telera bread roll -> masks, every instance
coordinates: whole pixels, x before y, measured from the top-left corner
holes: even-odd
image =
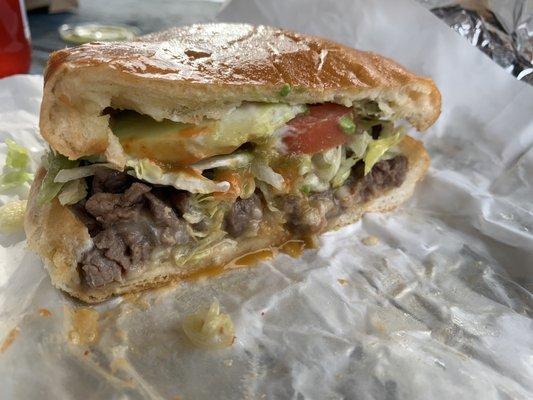
[[[206,24],[178,28],[119,43],[92,43],[52,53],[47,66],[39,130],[51,147],[32,186],[25,223],[29,246],[42,256],[54,285],[85,302],[99,302],[112,296],[158,286],[229,262],[254,251],[279,246],[290,240],[309,240],[326,231],[336,229],[359,219],[366,212],[390,211],[407,199],[426,170],[430,159],[421,143],[406,135],[408,124],[421,131],[432,125],[440,114],[440,93],[431,79],[414,75],[396,63],[377,54],[355,50],[325,39],[270,27],[239,24]]]

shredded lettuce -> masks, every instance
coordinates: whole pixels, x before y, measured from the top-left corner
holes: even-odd
[[[356,164],[359,159],[355,156],[348,157],[344,156],[340,166],[336,174],[331,181],[331,187],[336,188],[342,186],[349,176],[350,176],[352,167]]]
[[[354,135],[352,139],[347,144],[348,148],[353,152],[353,157],[359,160],[363,158],[366,152],[369,143],[372,142],[372,137],[368,133],[364,132],[362,134]]]
[[[223,168],[237,169],[246,166],[250,164],[253,158],[252,154],[248,152],[237,152],[230,154],[211,157],[207,159],[202,160],[190,166],[195,169],[202,170],[224,167]]]
[[[207,236],[199,239],[195,242],[193,247],[180,245],[175,247],[172,252],[172,256],[173,260],[176,265],[185,265],[183,264],[194,262],[210,253],[212,254],[215,248],[222,245],[227,244],[234,246],[238,243],[226,237],[226,232],[219,230]]]
[[[16,170],[17,171],[9,171],[5,172],[0,175],[0,192],[23,185],[24,183],[29,182],[34,178],[33,174],[24,171],[20,171]]]
[[[224,181],[220,182],[213,181],[203,176],[197,171],[191,168],[187,169],[178,170],[170,172],[163,171],[157,164],[147,159],[129,160],[126,166],[133,168],[127,173],[137,178],[155,184],[172,186],[180,190],[184,190],[193,193],[207,194],[217,192],[225,192],[229,190],[230,186],[229,182]]]
[[[63,169],[58,172],[54,178],[54,183],[64,183],[94,175],[97,169],[105,167],[108,168],[112,168],[115,166],[113,164],[105,163],[98,164],[94,164],[78,167]]]
[[[55,178],[59,171],[66,169],[74,168],[79,165],[79,161],[75,160],[70,160],[66,157],[60,154],[50,151],[45,157],[43,161],[47,172],[42,182],[38,196],[38,203],[41,205],[50,201],[58,195],[65,183],[63,182],[55,182]]]
[[[27,182],[30,182],[33,178],[33,174],[27,172],[27,167],[28,169],[30,158],[27,149],[19,145],[11,139],[7,139],[5,142],[7,146],[7,154],[5,164],[2,173],[0,176],[0,192],[22,185]]]
[[[209,308],[200,310],[193,314],[185,317],[182,324],[183,331],[195,347],[206,349],[221,349],[232,345],[235,338],[235,331],[233,323],[229,315],[220,312],[219,302],[216,298]]]
[[[343,160],[345,152],[342,146],[340,146],[318,153],[312,156],[308,172],[304,173],[300,188],[303,193],[310,192],[320,192],[329,189],[331,180],[336,176]]]
[[[267,183],[279,191],[283,191],[285,184],[283,176],[273,170],[265,161],[260,159],[256,159],[252,164],[251,170],[256,179]]]
[[[218,208],[220,201],[217,201],[212,195],[200,194],[191,194],[188,198],[188,203],[187,212],[183,213],[183,217],[188,223],[195,224],[205,220],[211,220],[214,216]]]
[[[280,211],[277,206],[276,204],[275,197],[269,185],[262,181],[257,181],[259,182],[256,182],[257,187],[261,192],[266,203],[268,209],[273,212],[278,212]]]
[[[364,168],[364,175],[368,174],[374,166],[390,148],[394,146],[400,142],[403,136],[402,130],[398,130],[394,135],[390,136],[380,139],[374,140],[368,144],[368,149],[363,160],[365,165]]]
[[[303,179],[300,189],[303,192],[321,192],[329,189],[330,184],[329,181],[325,181],[320,179],[315,173],[308,173]]]
[[[312,158],[314,168],[314,172],[321,181],[328,182],[334,177],[338,170],[340,166],[342,160],[343,152],[342,145],[337,147],[333,148],[314,155]]]
[[[61,190],[58,197],[60,204],[65,205],[71,205],[76,203],[83,199],[87,196],[87,186],[84,179],[78,179],[67,182]]]
[[[6,143],[8,150],[6,160],[6,166],[15,169],[23,169],[27,168],[30,160],[29,155],[27,149],[19,145],[11,139],[6,139],[5,143]]]
[[[242,199],[246,199],[252,196],[255,191],[256,187],[256,185],[255,180],[253,176],[247,176],[243,181],[241,188],[241,191],[240,196]]]

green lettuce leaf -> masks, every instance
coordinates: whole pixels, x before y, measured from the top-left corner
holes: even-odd
[[[184,190],[193,193],[207,194],[217,192],[225,192],[230,189],[230,184],[224,181],[220,182],[213,181],[192,170],[185,169],[169,172],[164,171],[155,163],[147,159],[131,160],[127,162],[127,166],[133,168],[127,173],[137,178],[155,184],[172,186],[180,190]]]
[[[19,145],[11,139],[6,139],[5,143],[6,143],[8,149],[7,153],[6,162],[6,166],[10,168],[17,169],[25,169],[28,167],[30,158],[27,149]]]
[[[0,175],[0,192],[23,185],[24,183],[32,181],[33,178],[33,174],[24,171],[16,170],[12,170],[4,173]]]
[[[58,196],[59,204],[66,205],[70,205],[75,204],[87,196],[87,185],[84,179],[78,179],[67,182],[61,190]]]
[[[0,192],[23,185],[24,183],[29,182],[33,179],[33,174],[27,172],[30,160],[27,149],[19,145],[15,142],[9,139],[6,140],[7,150],[6,161],[2,173],[0,176]]]
[[[227,168],[236,169],[247,166],[250,164],[253,158],[252,154],[249,152],[236,152],[226,155],[214,156],[200,161],[190,166],[201,171],[208,169],[219,168]]]
[[[365,165],[364,168],[364,173],[365,175],[370,172],[373,167],[382,157],[387,151],[389,149],[394,146],[400,142],[403,136],[403,132],[399,129],[394,135],[380,139],[375,140],[371,141],[368,145],[367,151],[365,155],[363,160]]]
[[[54,179],[54,183],[64,183],[80,179],[94,175],[99,168],[109,168],[113,169],[114,165],[109,163],[99,163],[97,164],[92,164],[84,166],[78,167],[69,168],[60,170],[56,175]]]
[[[45,158],[44,162],[47,172],[41,184],[37,200],[41,205],[50,201],[58,195],[65,183],[63,182],[54,182],[56,176],[61,170],[66,169],[74,168],[79,165],[79,161],[75,160],[70,160],[66,157],[62,155],[53,153],[51,150]]]

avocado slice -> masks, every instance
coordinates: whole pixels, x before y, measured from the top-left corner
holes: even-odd
[[[197,125],[177,122],[167,120],[157,121],[148,116],[131,111],[122,111],[112,117],[110,126],[113,132],[118,138],[125,152],[132,157],[141,159],[146,158],[163,163],[175,165],[188,165],[211,156],[230,153],[246,142],[260,142],[265,138],[270,136],[279,128],[298,114],[307,110],[303,104],[294,106],[281,103],[247,103],[235,109],[219,120],[205,120]]]

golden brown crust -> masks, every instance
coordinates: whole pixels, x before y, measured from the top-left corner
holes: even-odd
[[[101,115],[102,110],[108,106],[135,110],[159,120],[163,118],[193,122],[203,117],[218,118],[226,111],[244,101],[306,103],[334,102],[349,105],[362,99],[374,99],[385,103],[400,117],[406,119],[419,129],[424,130],[434,122],[440,113],[440,93],[431,79],[416,76],[391,60],[373,53],[355,50],[326,39],[263,26],[256,27],[244,24],[208,24],[178,28],[142,37],[131,43],[93,43],[58,51],[51,55],[45,74],[45,85],[40,127],[43,137],[58,151],[72,158],[93,154],[107,149],[111,157],[119,156],[108,148],[111,133],[107,126],[107,117]],[[280,96],[280,90],[287,83],[292,89],[286,97]]]
[[[52,201],[43,205],[38,204],[37,196],[42,180],[45,175],[45,170],[41,167],[35,177],[29,196],[25,219],[25,229],[29,248],[37,252],[43,259],[48,269],[53,284],[58,287],[70,293],[81,284],[77,267],[77,261],[80,255],[91,246],[91,239],[85,225],[67,208],[61,205],[56,198]]]
[[[197,265],[187,265],[179,268],[171,264],[158,263],[156,268],[141,267],[142,274],[122,283],[115,283],[100,289],[89,288],[80,282],[77,261],[82,253],[91,247],[92,243],[86,227],[67,208],[62,206],[55,199],[52,203],[40,206],[36,201],[38,189],[44,174],[42,168],[37,175],[31,190],[25,224],[29,246],[42,256],[55,286],[88,303],[96,303],[113,296],[156,287],[181,279],[200,270],[217,265],[222,265],[246,253],[271,246],[279,246],[291,237],[280,224],[266,224],[270,229],[263,230],[259,236],[237,242],[237,247],[220,247]],[[347,211],[337,219],[329,223],[327,230],[335,230],[359,220],[365,212],[382,212],[389,211],[397,207],[411,196],[416,183],[422,178],[429,164],[429,158],[421,142],[406,136],[400,144],[401,152],[407,156],[409,168],[405,182],[398,188],[387,191],[378,197]]]

